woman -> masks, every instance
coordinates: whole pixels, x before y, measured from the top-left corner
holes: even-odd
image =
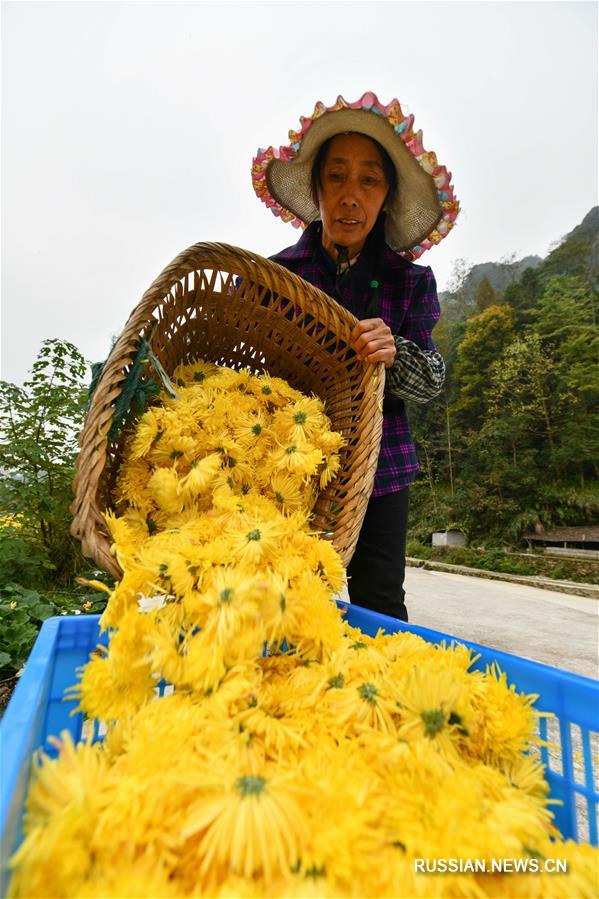
[[[409,486],[419,469],[404,405],[406,399],[424,403],[442,391],[446,367],[430,336],[440,313],[434,277],[430,269],[413,263],[413,259],[445,237],[460,211],[446,169],[438,165],[435,154],[423,151],[421,133],[413,133],[413,116],[405,117],[396,99],[384,107],[370,91],[353,104],[340,97],[332,108],[318,103],[311,118],[302,120],[301,132],[289,132],[291,146],[259,151],[251,171],[256,192],[275,214],[297,226],[307,226],[298,243],[270,257],[333,297],[360,319],[352,334],[352,347],[364,364],[384,363],[386,371],[383,432],[375,482],[353,558],[347,568],[351,602],[406,621],[404,579]]]

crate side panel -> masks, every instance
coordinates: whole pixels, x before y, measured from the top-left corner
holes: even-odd
[[[599,731],[599,683],[558,669],[452,637],[441,632],[405,623],[354,605],[338,604],[347,609],[346,621],[373,637],[381,628],[390,633],[401,631],[417,634],[429,642],[450,644],[462,643],[479,655],[472,668],[483,671],[489,666],[497,665],[519,692],[537,696],[535,707],[542,711],[553,713],[562,739],[562,748],[565,753],[563,773],[558,774],[546,768],[546,775],[550,788],[550,796],[561,803],[552,807],[556,824],[564,837],[580,840],[581,836],[576,813],[577,797],[586,796],[589,820],[595,823],[599,804],[599,794],[592,780],[592,770],[585,787],[576,783],[572,769],[572,748],[568,737],[571,724],[576,724],[580,731],[583,743],[589,739],[589,732]],[[597,844],[596,827],[591,826],[591,843]]]
[[[69,709],[61,698],[65,684],[71,685],[76,679],[76,667],[84,663],[97,641],[99,616],[60,616],[46,620],[42,628],[0,725],[0,739],[2,759],[2,800],[0,811],[1,857],[4,862],[8,859],[22,840],[22,815],[31,772],[31,762],[35,751],[44,745],[48,736],[66,728],[76,737],[77,722],[69,717]],[[7,875],[6,866],[0,865],[0,895],[5,895]]]

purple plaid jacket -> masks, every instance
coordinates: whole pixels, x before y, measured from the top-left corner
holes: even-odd
[[[378,270],[379,286],[379,314],[394,334],[413,342],[424,351],[436,352],[430,332],[441,315],[434,276],[430,268],[414,264],[387,248],[382,271]],[[372,496],[380,496],[400,490],[413,481],[419,469],[416,453],[403,400],[394,397],[389,403],[386,396],[381,447]],[[346,307],[351,309],[351,287],[342,288],[339,295],[336,289],[335,273],[327,262],[321,246],[319,233],[314,226],[308,226],[296,244],[278,253],[270,258],[325,292]]]

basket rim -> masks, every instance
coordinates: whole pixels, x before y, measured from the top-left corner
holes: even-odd
[[[320,313],[319,318],[349,350],[351,332],[358,320],[335,300],[321,290],[279,264],[249,251],[224,243],[199,242],[182,251],[155,279],[131,312],[105,363],[93,395],[80,437],[80,452],[77,459],[73,493],[71,533],[82,541],[84,554],[89,554],[100,566],[117,577],[123,573],[108,548],[108,532],[97,499],[97,492],[108,455],[108,436],[116,399],[121,394],[120,385],[124,378],[124,370],[133,360],[140,337],[144,337],[150,344],[160,324],[154,313],[167,302],[177,284],[183,283],[192,272],[212,272],[210,287],[224,274],[228,279],[241,278],[276,295],[281,295],[305,315]],[[360,523],[373,486],[382,432],[382,400],[384,389],[384,364],[364,365],[360,377],[360,390],[374,398],[378,411],[370,433],[365,482],[359,486],[361,513]],[[97,547],[96,533],[107,545],[103,547]],[[327,359],[335,360],[335,353],[328,353]]]

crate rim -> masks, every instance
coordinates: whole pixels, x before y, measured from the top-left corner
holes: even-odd
[[[51,617],[44,622],[0,724],[0,756],[2,760],[2,776],[0,786],[0,821],[1,861],[3,870],[12,848],[12,833],[8,833],[7,824],[19,793],[17,786],[22,778],[29,777],[31,764],[23,765],[23,758],[31,758],[38,745],[30,745],[33,739],[30,730],[31,712],[43,703],[49,688],[47,676],[49,664],[54,656],[62,627],[85,624],[85,628],[94,629],[100,638],[99,623],[101,615],[67,615]],[[594,732],[599,732],[599,681],[485,646],[418,625],[405,623],[393,618],[353,605],[362,620],[384,629],[386,624],[392,625],[394,631],[413,633],[432,643],[445,645],[460,644],[473,651],[486,665],[496,661],[501,671],[506,673],[508,683],[520,692],[528,692],[519,687],[512,671],[515,667],[533,674],[562,689],[575,692],[581,705],[589,709],[591,721],[594,707],[595,718],[592,724],[579,724]],[[351,607],[349,603],[337,601],[339,608],[345,611]],[[542,708],[542,695],[538,694],[536,707]]]
[[[43,624],[12,697],[0,722],[0,743],[4,772],[1,785],[0,828],[5,819],[6,796],[10,796],[17,778],[11,761],[19,756],[18,750],[26,746],[27,740],[24,728],[27,710],[40,701],[45,690],[45,686],[38,676],[45,671],[52,656],[61,625],[84,620],[91,626],[99,625],[100,614],[80,616],[72,615],[49,617]],[[373,623],[389,622],[395,629],[399,623],[401,631],[415,634],[430,642],[440,644],[462,644],[484,659],[490,654],[511,681],[509,669],[515,664],[522,665],[550,679],[584,692],[587,700],[595,701],[599,714],[599,681],[591,678],[498,650],[419,625],[400,622],[393,618],[358,607],[365,618],[372,618]],[[338,601],[338,606],[344,610],[349,609],[350,603]]]

